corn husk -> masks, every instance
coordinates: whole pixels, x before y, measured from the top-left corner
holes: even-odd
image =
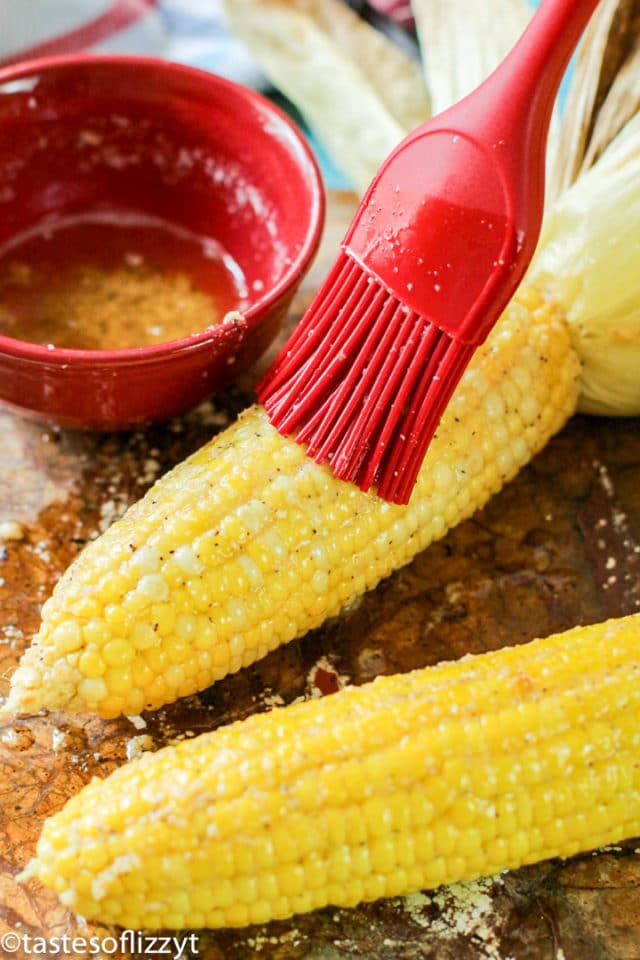
[[[638,112],[588,171],[584,173],[560,197],[546,215],[537,255],[530,271],[530,280],[545,290],[562,305],[572,332],[572,340],[583,366],[579,409],[584,412],[604,415],[627,416],[640,414],[640,204],[640,116]]]
[[[298,107],[319,138],[359,192],[367,187],[381,163],[407,132],[429,117],[430,107],[419,64],[377,30],[370,26],[339,0],[225,0],[225,11],[231,27],[250,50],[274,85]]]
[[[640,0],[603,0],[591,19],[576,58],[562,121],[555,159],[550,171],[548,190],[549,196],[556,197],[592,165],[640,107]]]
[[[524,29],[531,16],[532,10],[526,0],[498,0],[470,3],[466,0],[411,0],[422,53],[423,69],[431,100],[433,113],[439,113],[473,90],[502,60]]]

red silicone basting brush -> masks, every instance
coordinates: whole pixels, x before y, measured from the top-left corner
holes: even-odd
[[[307,454],[319,462],[328,461],[336,475],[365,489],[375,486],[382,499],[407,503],[426,452],[447,403],[478,345],[482,343],[515,291],[531,259],[538,239],[543,211],[546,139],[556,93],[567,63],[598,0],[543,0],[523,35],[501,65],[474,92],[409,135],[386,160],[365,195],[346,234],[336,263],[289,341],[259,385],[257,393],[276,429],[307,445]]]

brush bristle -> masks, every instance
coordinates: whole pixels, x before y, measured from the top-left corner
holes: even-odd
[[[407,503],[423,460],[443,412],[475,348],[457,341],[408,307],[343,251],[297,328],[258,387],[258,395],[276,429],[307,445],[307,454],[318,462],[328,462],[337,476],[366,490],[375,487],[379,497],[392,502]]]

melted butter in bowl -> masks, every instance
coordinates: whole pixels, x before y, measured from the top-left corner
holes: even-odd
[[[39,344],[75,349],[125,349],[169,341],[201,332],[220,322],[229,311],[245,309],[247,302],[246,282],[240,267],[218,242],[144,213],[108,210],[48,220],[14,238],[0,252],[0,334]]]
[[[318,167],[301,131],[269,101],[256,92],[212,73],[163,60],[85,54],[21,63],[0,72],[0,404],[25,415],[67,427],[105,430],[128,429],[164,420],[196,405],[248,371],[274,340],[320,241],[324,212],[324,190]]]

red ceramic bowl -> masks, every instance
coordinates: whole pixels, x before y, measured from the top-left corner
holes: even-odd
[[[324,195],[318,167],[298,130],[277,108],[256,92],[206,72],[151,58],[82,55],[33,61],[0,71],[0,251],[43,220],[83,215],[97,209],[135,211],[213,239],[231,255],[245,275],[247,295],[243,326],[223,323],[179,340],[128,349],[84,350],[52,348],[0,335],[0,400],[14,409],[65,426],[115,430],[169,417],[219,390],[254,362],[275,337],[292,298],[317,249],[324,219]]]

